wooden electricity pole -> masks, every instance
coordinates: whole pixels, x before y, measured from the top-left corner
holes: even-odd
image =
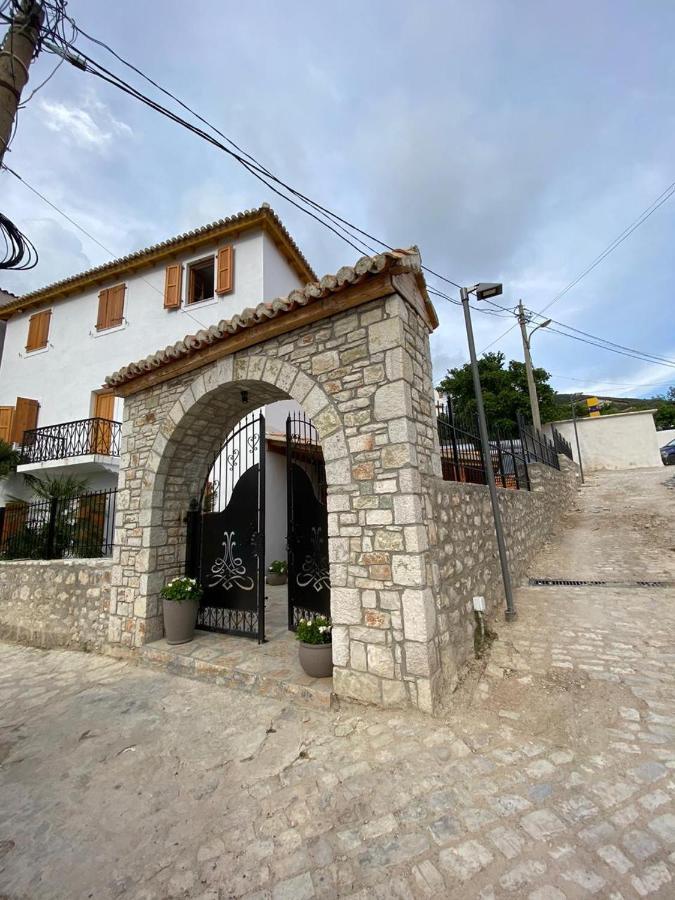
[[[11,139],[16,114],[21,98],[21,94],[28,80],[30,65],[36,53],[38,39],[43,19],[43,10],[41,4],[35,0],[22,0],[15,8],[9,28],[0,48],[0,165],[2,164],[7,147]]]

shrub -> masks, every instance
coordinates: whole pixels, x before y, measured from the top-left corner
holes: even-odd
[[[267,571],[273,574],[282,575],[287,573],[287,562],[282,560],[275,560],[270,564]]]
[[[323,644],[331,642],[331,630],[332,626],[330,620],[323,616],[316,616],[313,620],[300,619],[298,625],[296,633],[296,639],[309,644]]]
[[[179,602],[201,599],[203,592],[201,585],[194,578],[184,577],[180,577],[174,579],[162,588],[160,594],[163,599]]]

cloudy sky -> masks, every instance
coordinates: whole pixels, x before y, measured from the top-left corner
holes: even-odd
[[[675,55],[672,51],[675,11],[673,0],[568,0],[503,0],[317,3],[204,0],[190,7],[176,0],[69,0],[68,9],[78,23],[181,97],[287,181],[394,246],[420,245],[425,264],[462,284],[489,279],[505,283],[501,304],[510,308],[519,300],[539,311],[675,180]],[[356,260],[357,252],[260,184],[228,157],[103,82],[64,64],[23,110],[7,162],[117,256],[266,200],[275,208],[320,275]],[[675,359],[674,275],[675,196],[549,311],[558,321],[650,353]],[[106,253],[6,173],[1,174],[3,209],[32,239],[40,252],[40,266],[28,273],[4,273],[0,284],[18,294],[107,260]],[[558,391],[590,390],[624,396],[649,396],[666,390],[675,370],[616,355],[554,334],[538,332],[533,343],[535,362],[552,373]],[[468,358],[460,308],[436,301],[441,326],[432,339],[436,378]],[[512,320],[473,314],[479,351],[505,331]],[[517,329],[493,345],[511,358],[522,358]],[[31,70],[33,88],[53,69],[55,57],[43,54]],[[82,40],[81,47],[105,65],[131,78],[105,51]]]

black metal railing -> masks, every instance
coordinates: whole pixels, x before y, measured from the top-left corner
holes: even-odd
[[[0,510],[0,559],[36,559],[95,558],[109,556],[112,552],[114,523],[117,489],[84,494],[71,499],[53,499],[31,503],[12,503]]]
[[[573,460],[572,446],[552,424],[551,426],[553,444],[555,449],[558,454],[562,454],[566,456],[571,460]]]
[[[121,423],[114,421],[96,417],[28,430],[24,432],[21,451],[23,464],[43,462],[87,455],[98,454],[106,456],[119,456],[120,446]]]
[[[454,412],[450,403],[438,403],[436,409],[443,479],[447,481],[453,481],[486,485],[486,462],[484,457],[477,419],[473,417],[461,416]],[[493,427],[489,432],[490,460],[497,487],[529,490],[530,486],[526,459],[519,440],[505,436]]]
[[[533,426],[526,422],[522,415],[518,412],[517,417],[518,427],[523,453],[526,457],[528,463],[535,462],[540,462],[559,470],[560,466],[556,449],[551,441]]]

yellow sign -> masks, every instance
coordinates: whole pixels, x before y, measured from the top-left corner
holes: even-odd
[[[586,399],[586,403],[588,407],[590,417],[600,417],[600,406],[599,401],[597,397],[591,397]]]

